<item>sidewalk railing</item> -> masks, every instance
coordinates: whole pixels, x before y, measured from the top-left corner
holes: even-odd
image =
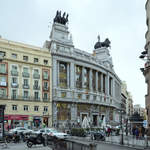
[[[112,136],[106,137],[106,142],[112,143],[115,144],[120,144],[132,147],[138,147],[136,146],[146,148],[150,147],[150,137],[145,136],[140,138],[138,136],[138,138],[132,135],[127,135],[129,136],[124,135],[123,138],[123,143],[121,140],[121,135],[117,136]]]

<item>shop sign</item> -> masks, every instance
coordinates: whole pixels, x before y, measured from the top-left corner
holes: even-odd
[[[5,115],[5,120],[28,120],[28,117],[30,116],[26,115]]]

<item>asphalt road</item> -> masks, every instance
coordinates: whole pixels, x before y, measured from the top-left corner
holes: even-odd
[[[48,147],[44,147],[43,145],[33,145],[32,148],[28,148],[25,143],[19,143],[15,144],[13,143],[9,143],[7,148],[2,147],[1,143],[0,146],[0,150],[52,150],[52,149]],[[104,143],[96,143],[97,145],[97,150],[136,150],[136,148],[130,148],[122,146]]]

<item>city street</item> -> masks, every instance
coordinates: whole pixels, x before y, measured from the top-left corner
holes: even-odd
[[[15,143],[10,143],[7,148],[2,148],[4,147],[0,146],[0,150],[4,149],[5,150],[51,150],[51,148],[47,147],[43,147],[43,145],[36,145],[35,147],[35,144],[32,148],[28,148],[25,143],[21,143],[13,144]],[[99,142],[95,143],[97,144],[97,150],[134,150],[138,148],[130,148],[122,146],[110,144]]]

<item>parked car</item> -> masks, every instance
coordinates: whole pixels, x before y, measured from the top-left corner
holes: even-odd
[[[62,132],[58,132],[56,129],[52,128],[44,128],[42,129],[41,129],[37,131],[33,132],[36,134],[40,134],[41,132],[44,136],[44,134],[47,135],[51,136],[55,136],[62,139],[67,138],[68,134]]]
[[[105,135],[103,131],[91,131],[89,132],[91,136],[92,141],[93,140],[98,140],[105,141]]]
[[[33,133],[33,130],[22,127],[18,127],[13,129],[12,129],[8,132],[11,133],[16,133],[14,132],[21,133],[22,131],[23,134],[32,133]]]

